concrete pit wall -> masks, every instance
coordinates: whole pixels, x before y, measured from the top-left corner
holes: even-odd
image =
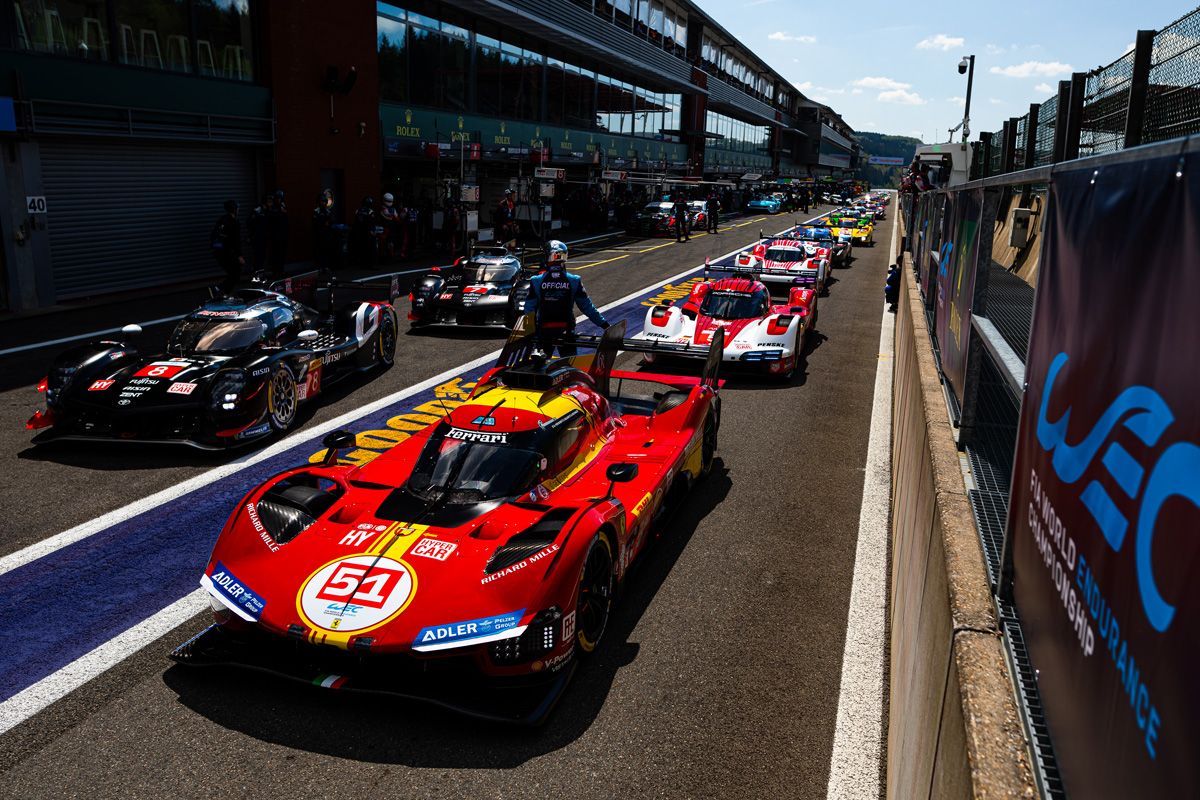
[[[1037,796],[1025,740],[965,486],[909,254],[903,254],[901,290],[896,319],[893,395],[892,487],[891,510],[892,544],[890,699],[887,741],[887,796],[899,800],[958,798],[1012,798]]]

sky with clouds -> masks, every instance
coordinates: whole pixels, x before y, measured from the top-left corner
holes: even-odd
[[[864,0],[845,5],[805,3],[795,0],[695,0],[710,15],[809,97],[832,106],[855,129],[919,137],[928,142],[948,140],[948,129],[961,122],[967,77],[958,73],[957,64],[964,55],[976,55],[970,126],[973,139],[979,132],[999,130],[1004,120],[1027,113],[1030,102],[1044,102],[1073,71],[1086,71],[1111,62],[1132,46],[1137,29],[1159,29],[1196,7],[1194,2],[1092,0],[1086,4],[1075,0],[1007,0],[1003,2],[948,2],[929,0],[918,4]]]

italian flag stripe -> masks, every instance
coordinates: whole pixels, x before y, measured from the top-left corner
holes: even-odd
[[[345,676],[332,674],[320,675],[313,680],[313,684],[323,688],[338,689],[346,682]]]

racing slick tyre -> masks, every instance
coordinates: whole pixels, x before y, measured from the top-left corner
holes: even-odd
[[[267,416],[272,429],[277,432],[285,432],[290,428],[296,417],[298,402],[298,394],[296,384],[291,372],[286,366],[279,365],[271,375],[268,386]]]
[[[595,651],[606,629],[612,604],[615,582],[613,567],[614,556],[611,534],[606,530],[601,530],[593,540],[585,557],[579,581],[576,614],[576,645],[581,654],[589,654]]]
[[[384,314],[377,338],[377,352],[378,362],[386,369],[394,364],[397,342],[395,322],[390,314]]]

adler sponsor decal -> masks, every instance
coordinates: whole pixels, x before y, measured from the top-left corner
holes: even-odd
[[[486,576],[480,580],[481,585],[487,585],[487,584],[514,573],[557,552],[560,548],[559,544],[555,543],[535,554],[497,572]]]

